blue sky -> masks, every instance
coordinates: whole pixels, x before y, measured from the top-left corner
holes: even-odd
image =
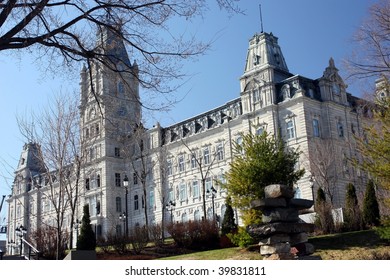
[[[184,71],[195,75],[177,92],[179,97],[186,97],[170,111],[172,112],[156,115],[150,123],[158,121],[164,126],[178,122],[219,106],[239,96],[239,78],[243,73],[248,41],[256,32],[260,32],[260,19],[258,6],[261,1],[264,31],[271,32],[277,36],[290,72],[314,79],[319,78],[328,64],[329,58],[333,57],[343,77],[343,61],[351,51],[351,38],[367,13],[368,7],[376,1],[372,0],[328,0],[324,1],[302,0],[293,1],[289,0],[241,0],[239,6],[245,11],[245,15],[235,15],[229,18],[225,12],[219,12],[212,6],[203,19],[185,27],[204,40],[213,40],[214,42],[210,50],[196,61],[184,65]],[[50,95],[59,91],[78,91],[78,77],[74,78],[55,76],[44,72],[37,67],[33,57],[26,53],[19,56],[3,51],[0,55],[0,126],[2,133],[0,140],[0,195],[9,194],[12,182],[12,172],[16,168],[21,150],[25,141],[19,131],[16,120],[16,114],[23,115],[29,112],[39,110],[45,106]],[[355,95],[360,96],[362,91],[355,84],[350,84],[349,91]],[[0,223],[5,214],[4,209],[0,216]]]

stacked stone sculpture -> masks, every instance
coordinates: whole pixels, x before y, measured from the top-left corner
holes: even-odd
[[[292,188],[285,185],[276,184],[265,187],[264,199],[252,201],[251,208],[262,210],[262,225],[250,226],[247,228],[248,232],[255,240],[259,241],[260,249],[260,254],[264,256],[264,259],[270,259],[289,260],[309,255],[314,252],[314,248],[312,244],[308,243],[308,233],[314,231],[314,225],[302,221],[299,217],[300,211],[310,208],[313,204],[313,200],[300,199],[294,198],[294,192]]]

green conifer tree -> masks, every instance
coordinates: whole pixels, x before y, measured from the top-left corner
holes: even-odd
[[[379,206],[376,196],[374,183],[371,179],[367,185],[364,198],[363,205],[363,220],[365,224],[365,225],[370,227],[379,225],[380,221],[380,217]]]
[[[299,159],[300,153],[296,150],[288,148],[284,144],[283,140],[265,132],[260,135],[247,134],[242,136],[242,143],[236,143],[234,146],[234,158],[230,165],[230,169],[225,175],[228,182],[222,187],[226,188],[232,200],[232,206],[238,207],[242,213],[243,220],[246,225],[258,223],[258,220],[262,218],[259,210],[249,209],[250,201],[264,197],[264,188],[271,184],[284,184],[292,187],[294,183],[300,179],[304,173],[304,169],[296,170],[296,165]]]
[[[80,235],[78,236],[77,243],[77,250],[95,250],[96,246],[96,239],[95,234],[92,229],[92,227],[90,221],[89,206],[88,204],[83,206],[83,215],[82,222],[80,230]]]
[[[235,222],[234,213],[233,209],[231,205],[231,199],[228,197],[226,200],[226,208],[222,223],[221,227],[221,231],[222,235],[226,235],[226,234],[234,232],[237,228],[237,226]]]
[[[324,190],[321,188],[320,187],[317,191],[317,196],[315,204],[318,205],[326,202],[326,196]]]
[[[358,200],[355,187],[352,183],[348,183],[346,187],[346,198],[344,218],[345,225],[348,230],[357,230],[361,229],[362,220],[361,215],[362,217],[361,212],[359,207]]]

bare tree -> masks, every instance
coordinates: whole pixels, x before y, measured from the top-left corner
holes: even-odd
[[[207,219],[206,198],[206,192],[211,190],[206,190],[206,182],[210,175],[212,171],[213,166],[216,160],[224,157],[223,147],[225,147],[221,144],[222,150],[217,148],[213,151],[211,149],[211,145],[206,146],[203,150],[198,149],[194,149],[189,146],[190,145],[183,140],[182,139],[182,143],[187,149],[190,153],[190,158],[192,166],[198,170],[199,170],[199,174],[201,178],[202,203],[204,219]]]
[[[129,164],[132,174],[129,174],[137,183],[140,182],[142,191],[142,205],[144,209],[145,224],[147,228],[149,225],[149,220],[148,213],[149,205],[147,197],[148,184],[148,177],[153,176],[153,171],[157,161],[152,160],[151,150],[148,144],[148,135],[147,130],[143,127],[142,123],[134,125],[132,131],[127,134],[123,134],[120,138],[121,138],[122,150],[123,155],[127,164]]]
[[[356,47],[355,52],[348,61],[348,66],[350,66],[350,75],[357,78],[362,78],[373,77],[377,78],[382,75],[389,77],[390,73],[390,3],[386,0],[380,0],[379,2],[372,5],[369,11],[369,15],[365,22],[360,26],[354,39]]]
[[[37,182],[40,186],[44,199],[51,204],[54,212],[55,229],[57,234],[56,241],[56,257],[59,258],[65,244],[63,244],[63,234],[68,231],[72,237],[74,217],[77,207],[79,196],[79,188],[82,159],[82,155],[80,151],[79,115],[76,97],[72,98],[62,95],[58,95],[52,104],[40,114],[32,116],[33,126],[30,120],[19,119],[18,121],[21,132],[28,140],[39,144],[40,148],[35,156],[41,164],[43,172],[41,182]],[[67,228],[64,222],[67,215],[70,215],[70,228]]]
[[[202,0],[187,1],[183,0],[117,0],[89,1],[69,0],[64,1],[32,0],[21,1],[13,0],[0,1],[0,51],[16,51],[27,49],[39,58],[48,58],[50,63],[47,64],[49,69],[58,71],[57,65],[71,67],[81,61],[86,62],[88,66],[98,62],[117,72],[129,72],[129,61],[120,61],[126,65],[125,69],[117,68],[122,55],[115,53],[115,46],[102,46],[104,38],[96,40],[96,31],[103,38],[106,31],[119,37],[125,44],[128,50],[137,61],[140,75],[136,77],[144,88],[163,93],[171,92],[175,88],[169,84],[172,79],[179,79],[183,77],[179,62],[201,54],[210,46],[208,42],[204,43],[183,31],[175,32],[171,25],[181,26],[172,20],[187,21],[203,15],[209,4],[208,1]],[[219,7],[230,12],[240,12],[237,4],[238,0],[215,0]]]
[[[334,145],[330,139],[313,139],[313,145],[311,148],[316,152],[310,153],[308,161],[310,165],[308,169],[311,171],[315,183],[318,188],[322,188],[324,192],[329,199],[332,206],[333,206],[334,200],[336,193],[337,189],[336,184],[341,171],[337,164],[335,163],[334,150]]]
[[[168,195],[167,190],[169,189],[168,184],[168,167],[167,160],[168,154],[166,146],[162,145],[164,146],[159,147],[157,153],[157,158],[159,169],[160,174],[159,175],[159,183],[160,183],[157,189],[161,205],[161,216],[162,240],[164,240],[165,236],[165,212],[167,209],[166,204],[167,206],[168,200],[167,202]]]

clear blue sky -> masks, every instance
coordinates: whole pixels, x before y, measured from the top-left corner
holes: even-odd
[[[258,5],[262,4],[264,32],[271,32],[277,36],[290,72],[314,79],[319,78],[328,64],[329,58],[333,57],[343,76],[342,60],[346,58],[351,50],[350,40],[367,13],[368,6],[377,1],[371,0],[328,0],[324,1],[302,0],[241,0],[240,7],[245,11],[246,15],[235,15],[230,18],[223,12],[218,12],[213,8],[206,14],[205,18],[188,27],[205,40],[215,40],[211,50],[197,61],[185,65],[185,72],[196,74],[178,91],[178,96],[185,96],[184,100],[173,108],[170,113],[156,116],[154,121],[159,121],[163,126],[172,124],[222,105],[226,102],[239,96],[239,78],[243,73],[248,41],[256,32],[260,32],[260,19]],[[20,60],[16,55],[4,52],[0,56],[0,126],[2,133],[0,140],[0,195],[9,194],[12,182],[12,174],[17,165],[21,150],[25,141],[19,132],[15,115],[24,115],[28,112],[44,107],[50,95],[61,90],[65,91],[78,90],[78,78],[55,77],[41,71],[28,54],[22,55]],[[358,96],[362,93],[352,85],[348,90]],[[5,208],[0,215],[0,223],[5,214]]]

